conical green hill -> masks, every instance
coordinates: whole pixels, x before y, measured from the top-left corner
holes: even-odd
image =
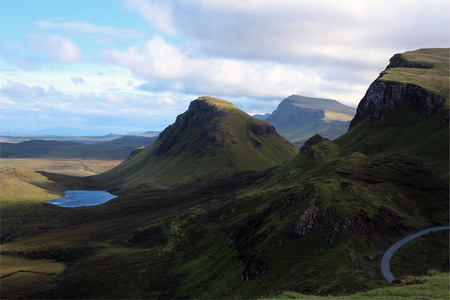
[[[119,185],[123,188],[168,187],[182,184],[202,182],[214,178],[218,178],[238,172],[253,170],[258,171],[282,164],[294,156],[299,149],[275,132],[274,127],[264,121],[252,117],[225,100],[211,97],[201,97],[191,102],[188,110],[177,117],[175,123],[165,129],[155,143],[148,147],[135,150],[124,162],[115,168],[99,176],[99,178]]]

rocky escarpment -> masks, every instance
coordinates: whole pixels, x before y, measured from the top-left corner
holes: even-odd
[[[348,214],[326,209],[319,209],[312,205],[298,217],[294,225],[294,232],[297,237],[302,237],[307,236],[321,230],[326,232],[324,242],[331,244],[335,242],[336,238],[347,233],[357,233],[367,238],[379,249],[385,249],[390,245],[390,241],[386,237],[394,232],[400,234],[408,231],[408,228],[404,225],[402,220],[395,212],[383,207],[379,208],[377,214],[370,218],[362,209],[355,217]]]
[[[250,130],[257,135],[272,135],[276,134],[276,131],[274,127],[268,124],[254,124],[251,128]]]
[[[429,63],[421,62],[417,62],[409,61],[402,56],[402,54],[396,54],[388,61],[390,61],[389,65],[385,68],[387,69],[400,67],[413,68],[423,68],[428,69],[432,67],[433,65]]]
[[[275,112],[265,120],[268,122],[278,127],[291,126],[302,125],[307,124],[314,120],[319,120],[325,117],[325,113],[324,109],[303,107],[294,105],[295,101],[288,98],[282,101]]]
[[[408,101],[410,109],[415,112],[420,120],[424,119],[434,114],[445,101],[444,97],[427,91],[419,86],[412,84],[408,84],[390,81],[385,81],[377,79],[369,88],[358,106],[356,115],[350,123],[349,129],[364,121],[368,123],[376,121],[387,121],[393,113],[397,111],[403,101]]]
[[[200,99],[191,102],[189,106],[188,111],[194,114],[199,112],[204,113],[211,116],[218,117],[218,116],[229,117],[233,114],[232,113],[231,111],[218,108],[217,105],[209,103],[202,98],[198,98]]]
[[[427,62],[410,61],[401,54],[396,54],[390,60],[389,64],[376,80],[372,83],[358,106],[356,114],[349,126],[350,129],[363,122],[368,123],[379,121],[388,121],[393,115],[401,107],[407,106],[412,112],[416,113],[418,119],[422,120],[436,113],[445,101],[445,97],[441,94],[437,94],[423,87],[421,83],[432,81],[432,77],[429,78],[419,72],[412,73],[416,79],[422,78],[412,83],[406,74],[394,76],[394,81],[388,74],[394,74],[405,68],[410,68],[412,72],[415,69],[432,69],[434,65]]]
[[[161,143],[157,149],[155,154],[160,155],[168,152],[190,128],[200,125],[201,129],[195,137],[196,140],[201,141],[211,141],[215,144],[222,144],[218,141],[218,137],[211,133],[211,128],[205,125],[213,118],[220,117],[227,118],[232,116],[232,112],[218,107],[201,98],[191,102],[187,111],[184,113],[177,116],[175,123],[168,127],[160,134],[159,139]],[[200,145],[198,151],[209,152],[204,146]],[[217,151],[212,151],[212,155],[217,155]],[[208,151],[202,151],[206,149]]]
[[[293,95],[282,101],[274,112],[264,120],[276,127],[277,132],[294,144],[300,146],[309,138],[317,133],[332,140],[346,132],[350,121],[353,117],[355,113],[355,109],[342,104],[334,100],[308,97]]]

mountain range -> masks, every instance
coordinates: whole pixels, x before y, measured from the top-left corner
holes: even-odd
[[[1,279],[5,297],[45,298],[237,298],[282,297],[308,297],[312,295],[341,296],[381,288],[391,288],[381,298],[395,298],[399,287],[409,288],[423,284],[426,280],[406,277],[444,273],[448,279],[449,251],[449,232],[433,233],[400,249],[390,266],[397,279],[392,286],[381,274],[379,265],[383,252],[402,237],[429,227],[449,224],[449,49],[422,49],[392,56],[388,66],[370,86],[360,103],[346,133],[333,140],[317,134],[306,140],[299,149],[277,133],[277,126],[247,115],[228,101],[206,96],[192,101],[187,111],[177,117],[174,123],[163,131],[152,145],[135,149],[122,164],[100,175],[80,178],[55,174],[8,170],[3,184],[1,242],[2,260],[15,267]],[[69,209],[42,204],[43,199],[57,197],[64,189],[106,189],[120,196],[100,206]],[[312,107],[306,110],[314,120],[326,118],[328,112]],[[294,106],[297,100],[307,103],[308,99],[290,98],[284,105]],[[338,109],[332,113],[347,122],[347,113]],[[448,297],[448,284],[432,290],[442,289],[440,297]],[[22,199],[15,196],[19,188]]]
[[[91,159],[95,158],[110,159],[124,159],[136,148],[142,146],[147,146],[153,143],[158,137],[126,136],[116,137],[112,140],[101,142],[97,138],[95,143],[82,143],[69,141],[47,140],[32,140],[16,143],[12,143],[0,142],[1,154],[1,158],[45,158],[49,159],[68,158],[72,158]]]

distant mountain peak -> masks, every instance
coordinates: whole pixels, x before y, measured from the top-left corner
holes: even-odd
[[[296,95],[292,95],[283,100],[272,114],[265,120],[275,126],[276,130],[287,139],[299,146],[310,137],[318,133],[327,138],[334,139],[347,131],[348,125],[355,113],[355,109],[340,103],[338,101],[329,99],[308,97]]]

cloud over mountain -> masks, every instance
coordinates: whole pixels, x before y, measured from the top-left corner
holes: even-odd
[[[397,1],[379,0],[345,0],[341,1],[319,0],[313,2],[305,0],[256,1],[162,0],[130,0],[81,2],[72,0],[47,4],[45,12],[36,8],[49,0],[28,3],[17,1],[2,2],[2,26],[1,59],[4,77],[0,81],[1,86],[6,87],[10,81],[25,84],[28,88],[53,86],[55,90],[65,93],[63,99],[70,107],[72,99],[91,97],[99,102],[90,103],[91,111],[103,112],[105,102],[116,105],[134,104],[139,108],[145,107],[147,100],[164,104],[152,107],[152,114],[167,114],[167,107],[172,107],[166,123],[148,129],[161,130],[194,98],[205,95],[227,98],[248,113],[266,113],[274,110],[281,99],[293,94],[322,98],[336,99],[348,105],[356,106],[370,83],[387,64],[391,54],[424,47],[449,47],[449,3],[445,0],[401,0]]]

